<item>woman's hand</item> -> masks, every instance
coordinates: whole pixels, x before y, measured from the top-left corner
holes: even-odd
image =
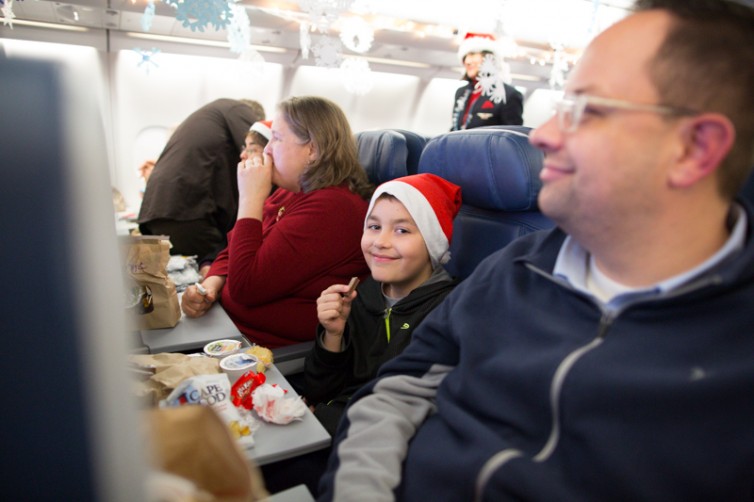
[[[237,218],[253,218],[262,220],[264,201],[270,193],[272,189],[272,182],[273,162],[271,157],[264,153],[260,162],[260,157],[253,157],[244,161],[239,162],[237,169],[237,177],[239,193],[239,206]]]
[[[225,282],[225,276],[211,276],[203,281],[201,285],[205,292],[204,294],[194,285],[188,287],[184,292],[181,299],[181,308],[187,317],[194,318],[204,316],[216,301]]]
[[[337,284],[331,286],[322,292],[317,301],[317,313],[320,324],[325,328],[325,335],[323,339],[323,344],[326,349],[333,352],[341,352],[342,349],[341,342],[347,319],[350,313],[352,301],[357,296],[357,292],[353,290],[349,292],[349,284]]]

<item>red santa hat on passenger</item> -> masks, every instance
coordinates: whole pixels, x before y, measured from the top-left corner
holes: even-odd
[[[433,269],[440,265],[448,262],[450,258],[449,248],[452,236],[453,220],[459,210],[461,203],[461,188],[436,175],[427,173],[398,178],[384,183],[376,189],[371,199],[367,214],[367,218],[371,213],[374,206],[381,194],[390,194],[402,203],[413,219],[422,235],[429,253]],[[365,228],[368,223],[365,219]]]
[[[476,33],[468,32],[459,46],[458,52],[458,56],[462,64],[466,55],[470,53],[477,53],[485,51],[491,52],[496,55],[499,55],[499,45],[495,38],[492,34]]]
[[[272,123],[271,119],[266,121],[257,121],[250,127],[250,131],[255,131],[261,135],[269,141],[271,138],[271,127]]]

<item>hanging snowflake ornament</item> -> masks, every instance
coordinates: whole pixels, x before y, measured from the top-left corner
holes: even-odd
[[[146,32],[150,31],[155,14],[155,6],[153,0],[149,0],[141,19],[141,25],[142,31]]]
[[[238,58],[241,65],[242,78],[246,80],[260,78],[264,76],[265,68],[265,59],[259,52],[249,46],[248,48],[243,51]]]
[[[348,10],[353,2],[353,0],[299,0],[299,5],[302,11],[307,13],[312,24],[321,33],[326,33],[332,23],[339,18],[342,13]]]
[[[307,60],[309,57],[309,53],[311,46],[310,25],[305,22],[300,23],[299,37],[299,41],[303,60]]]
[[[156,56],[161,50],[157,48],[153,48],[145,50],[138,48],[134,48],[133,51],[140,55],[140,59],[136,67],[143,69],[148,76],[151,70],[159,67],[159,64],[154,60],[154,56]]]
[[[340,66],[343,76],[342,80],[346,89],[349,93],[361,96],[367,94],[372,88],[374,84],[374,77],[370,68],[367,60],[361,57],[346,57]]]
[[[0,12],[2,12],[3,16],[3,26],[9,25],[12,30],[13,28],[13,24],[12,20],[16,17],[12,9],[13,5],[13,0],[6,0],[2,8],[0,8]]]
[[[324,36],[320,36],[312,47],[312,52],[314,53],[316,66],[330,68],[338,68],[342,60],[342,45],[339,40],[332,37]]]
[[[366,22],[363,18],[358,17],[354,17],[344,21],[341,31],[340,38],[344,46],[353,52],[364,53],[370,49],[374,39],[374,31],[370,24]]]
[[[241,5],[234,4],[230,6],[232,14],[227,32],[227,36],[231,52],[242,54],[248,48],[251,43],[251,24],[246,9]]]
[[[502,102],[505,103],[506,99],[502,69],[494,55],[488,54],[484,58],[479,68],[477,79],[482,91],[482,95],[489,96],[491,101],[497,104]]]
[[[205,27],[210,24],[217,30],[223,29],[229,24],[232,14],[228,0],[163,0],[163,2],[177,9],[176,16],[176,20],[181,21],[184,28],[189,28],[193,31],[199,30],[203,32]]]
[[[569,67],[562,45],[553,47],[553,61],[550,74],[549,83],[550,88],[554,90],[560,90],[564,88],[567,74]]]

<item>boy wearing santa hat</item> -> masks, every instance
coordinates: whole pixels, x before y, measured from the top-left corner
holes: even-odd
[[[315,414],[329,432],[334,434],[344,408],[351,395],[359,388],[374,377],[382,364],[400,353],[408,345],[413,331],[428,313],[446,297],[457,283],[441,266],[450,259],[449,247],[452,235],[453,220],[461,205],[461,191],[459,187],[433,174],[418,174],[389,181],[379,186],[373,195],[367,213],[361,247],[372,274],[355,291],[345,284],[336,284],[323,291],[317,302],[319,326],[315,345],[305,362],[305,395]]]
[[[456,91],[451,130],[461,130],[493,125],[523,125],[523,95],[513,87],[503,82],[502,68],[503,56],[499,45],[493,36],[488,34],[467,33],[458,50],[458,55],[465,68],[464,80],[468,83]],[[491,56],[491,62],[497,76],[495,91],[489,90],[485,91],[479,81],[479,72],[486,56]]]

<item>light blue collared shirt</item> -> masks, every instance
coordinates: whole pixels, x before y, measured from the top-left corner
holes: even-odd
[[[606,300],[600,300],[608,309],[618,308],[629,298],[635,298],[639,296],[663,296],[694,279],[717,265],[744,247],[747,224],[747,215],[741,206],[734,204],[731,211],[732,227],[731,233],[725,244],[711,257],[699,265],[687,271],[659,282],[649,287],[631,288],[615,283],[613,288],[620,292]],[[554,267],[553,274],[566,280],[576,289],[587,293],[599,300],[600,295],[595,292],[588,279],[590,272],[590,254],[572,236],[567,236],[560,250]]]

